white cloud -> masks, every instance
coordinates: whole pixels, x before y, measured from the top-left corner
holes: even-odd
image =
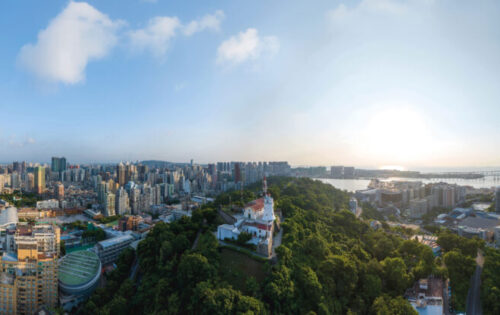
[[[371,17],[376,17],[378,21],[383,22],[384,17],[393,17],[406,16],[410,13],[415,13],[414,10],[434,4],[434,0],[409,0],[405,1],[389,0],[361,0],[358,4],[349,9],[345,4],[340,4],[337,8],[328,12],[327,14],[331,21],[336,25],[343,25],[354,20],[364,20]],[[358,23],[357,21],[352,23]]]
[[[177,36],[177,32],[180,31],[184,36],[189,36],[207,29],[210,30],[216,31],[220,30],[220,25],[224,15],[223,11],[219,10],[212,14],[206,15],[199,20],[194,20],[184,26],[177,17],[162,17],[160,16],[150,19],[146,27],[129,32],[129,36],[132,49],[136,51],[149,51],[157,57],[163,57],[167,51],[171,40]]]
[[[31,137],[27,137],[26,139],[22,140],[19,139],[15,136],[17,135],[11,135],[9,141],[8,139],[8,144],[10,147],[17,148],[21,148],[30,145],[32,145],[36,143],[35,139]]]
[[[273,36],[269,36],[260,38],[256,29],[252,28],[248,28],[247,30],[229,38],[218,47],[217,56],[217,63],[221,64],[227,62],[234,64],[241,63],[248,60],[255,60],[263,54],[274,55],[279,49],[279,42],[277,38]]]
[[[50,22],[46,29],[39,32],[37,42],[23,46],[18,57],[22,66],[42,79],[70,84],[75,84],[85,79],[85,69],[89,61],[105,57],[117,42],[116,31],[123,23],[119,21],[113,21],[107,16],[85,2],[70,2],[64,10]]]
[[[139,51],[148,50],[152,52],[155,56],[160,57],[166,53],[170,41],[176,34],[177,29],[182,25],[177,17],[155,17],[149,20],[148,25],[144,28],[129,32],[132,48]]]
[[[189,36],[193,35],[193,34],[207,29],[216,31],[220,31],[220,25],[222,20],[225,16],[223,11],[219,10],[214,13],[215,14],[210,14],[206,15],[202,18],[200,20],[196,20],[192,21],[184,27],[184,32],[183,30],[184,35]]]

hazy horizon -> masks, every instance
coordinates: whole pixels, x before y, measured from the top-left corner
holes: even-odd
[[[500,1],[405,0],[317,1],[314,6],[302,1],[190,2],[123,0],[97,1],[57,1],[43,2],[31,0],[22,2],[5,1],[0,4],[0,18],[4,26],[0,32],[0,114],[0,161],[50,161],[50,156],[65,156],[71,162],[138,160],[199,161],[203,163],[222,161],[287,161],[292,165],[351,165],[362,168],[400,165],[409,170],[424,168],[484,168],[500,165],[500,25]]]
[[[500,166],[486,166],[482,167],[474,166],[464,166],[460,167],[444,166],[429,166],[431,167],[419,166],[407,167],[403,165],[356,165],[347,163],[327,164],[296,164],[288,163],[292,168],[309,167],[325,167],[328,169],[332,166],[351,166],[357,169],[374,170],[386,170],[409,171],[416,171],[424,173],[441,172],[463,172],[498,171],[500,170]],[[178,164],[189,164],[191,160],[182,160],[154,159],[126,160],[103,160],[75,161],[69,160],[66,156],[62,155],[58,157],[66,157],[68,165],[113,165],[121,162],[126,163],[138,163],[146,161],[151,161],[166,162]],[[194,164],[199,165],[206,165],[219,162],[240,162],[244,163],[249,162],[272,162],[285,161],[283,160],[223,160],[205,161],[199,161],[193,160]],[[36,160],[32,161],[23,159],[18,160],[8,161],[0,161],[0,165],[8,165],[14,162],[20,162],[24,161],[28,163],[47,165],[51,165],[51,160]]]

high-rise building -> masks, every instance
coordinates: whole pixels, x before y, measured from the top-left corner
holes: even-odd
[[[455,206],[455,191],[454,187],[451,187],[447,186],[442,188],[442,192],[443,196],[442,197],[442,202],[443,200],[442,206],[447,208],[451,208]]]
[[[146,174],[148,173],[148,169],[149,170],[147,165],[138,165],[137,170],[138,168],[139,177],[139,181],[144,182],[146,179]]]
[[[56,196],[59,201],[63,200],[64,198],[64,185],[62,183],[58,183],[56,186]]]
[[[25,179],[25,189],[28,191],[33,191],[34,189],[34,174],[30,173],[27,173]]]
[[[18,162],[13,162],[13,172],[18,172],[16,173],[22,174],[23,170],[22,169],[22,164]]]
[[[46,186],[45,185],[45,168],[41,166],[36,166],[34,172],[34,188],[36,193],[41,194],[45,191]]]
[[[116,202],[115,209],[116,214],[122,215],[126,213],[130,212],[129,201],[129,197],[127,191],[122,187],[121,187],[116,191],[115,202]]]
[[[14,189],[19,189],[21,186],[21,178],[20,174],[16,172],[12,173],[11,176],[11,188]]]
[[[500,213],[500,187],[497,187],[496,192],[496,212],[499,213]]]
[[[116,198],[114,193],[108,192],[106,195],[106,200],[104,208],[105,214],[107,216],[113,216],[116,214],[115,209],[115,205],[116,201],[115,198]]]
[[[342,166],[331,166],[330,170],[331,172],[331,177],[334,178],[343,178],[344,171],[344,167]]]
[[[241,182],[242,178],[241,174],[241,170],[240,163],[235,163],[234,166],[234,182],[237,182],[235,183]]]
[[[355,176],[355,168],[353,167],[344,167],[344,178],[349,179],[354,178]]]
[[[125,185],[127,181],[127,173],[125,165],[123,163],[119,163],[117,167],[117,176],[118,184],[121,186]]]
[[[136,166],[131,164],[127,164],[126,167],[126,182],[133,181],[135,181],[137,177],[137,170]]]
[[[60,241],[60,229],[55,225],[19,225],[13,230],[8,230],[5,237],[13,241],[13,249],[4,253],[1,259],[0,288],[0,314],[33,314],[41,307],[56,308],[58,300],[58,261]]]
[[[97,184],[97,196],[98,202],[103,208],[106,201],[106,195],[108,191],[108,187],[107,182],[103,181],[102,181]]]
[[[209,173],[211,177],[212,185],[211,183],[212,188],[214,188],[216,187],[217,179],[217,168],[216,164],[208,164],[208,173]]]
[[[66,158],[64,157],[58,158],[60,157],[52,157],[51,167],[51,171],[60,173],[64,171],[66,171],[67,167],[66,162]]]
[[[140,189],[136,188],[131,188],[130,193],[130,206],[132,214],[138,214],[140,211]]]

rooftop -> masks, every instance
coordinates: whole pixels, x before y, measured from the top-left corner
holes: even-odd
[[[9,207],[3,210],[0,210],[0,226],[1,226],[18,223],[18,219],[17,208],[13,207]]]
[[[118,236],[102,241],[101,240],[98,244],[102,246],[104,248],[112,246],[118,244],[122,242],[129,241],[129,240],[132,241],[134,240],[134,237],[129,234],[125,234],[125,235]]]
[[[259,211],[264,208],[264,198],[261,198],[254,200],[250,202],[245,205],[245,208],[250,208],[254,211]]]
[[[474,217],[468,217],[462,220],[460,223],[461,226],[465,226],[471,228],[481,228],[485,229],[490,230],[492,231],[500,222],[499,220],[491,218],[491,219],[478,216]]]
[[[443,280],[438,278],[428,278],[426,279],[421,279],[414,283],[413,287],[407,290],[406,295],[409,300],[415,300],[419,299],[419,297],[423,295],[426,299],[431,300],[438,300],[443,298]]]
[[[58,273],[60,282],[66,285],[73,286],[77,286],[85,284],[92,280],[100,271],[100,261],[98,257],[94,252],[82,250],[83,251],[78,251],[68,254],[62,258],[59,264],[59,269]]]

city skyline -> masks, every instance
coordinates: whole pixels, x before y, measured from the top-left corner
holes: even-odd
[[[500,22],[497,18],[500,8],[498,2],[361,0],[355,2],[339,1],[319,1],[313,6],[298,1],[288,5],[260,1],[235,5],[229,1],[186,3],[179,2],[127,0],[123,1],[65,1],[17,3],[7,2],[0,4],[0,19],[6,25],[16,25],[15,29],[3,28],[0,37],[0,83],[2,123],[0,127],[0,163],[22,160],[50,162],[50,156],[64,156],[72,163],[135,161],[139,160],[196,161],[203,163],[219,161],[289,161],[291,165],[353,165],[359,167],[403,166],[407,169],[426,167],[483,167],[500,165],[499,82]],[[15,22],[25,16],[25,24]]]

